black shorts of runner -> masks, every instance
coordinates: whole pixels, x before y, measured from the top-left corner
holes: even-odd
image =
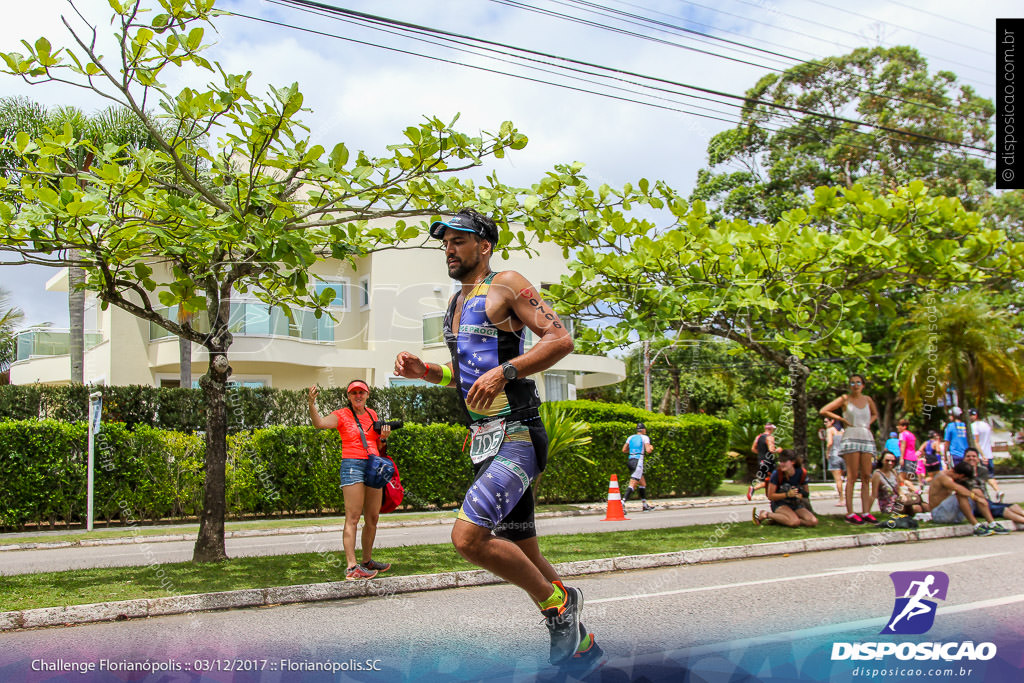
[[[492,530],[496,536],[515,542],[528,539],[536,536],[535,509],[532,482],[509,513]],[[538,463],[546,463],[547,458],[548,437],[539,416],[528,420],[524,420],[523,424],[529,428],[530,438]],[[492,459],[489,459],[474,467],[474,482],[484,475]]]

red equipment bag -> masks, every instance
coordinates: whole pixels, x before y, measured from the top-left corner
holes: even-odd
[[[384,454],[383,457],[390,461],[394,466],[394,475],[388,483],[383,487],[380,513],[387,513],[395,510],[402,503],[404,496],[404,488],[401,482],[397,465],[390,456]]]

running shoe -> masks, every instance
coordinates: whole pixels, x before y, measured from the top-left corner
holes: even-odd
[[[655,506],[651,505],[646,502],[643,503],[642,511],[649,511],[655,509]]]
[[[383,563],[372,559],[361,564],[362,567],[367,570],[372,570],[379,573],[388,571],[391,567],[391,563]]]
[[[845,516],[845,521],[856,525],[860,525],[864,524],[864,519],[859,515],[855,513],[852,513]]]
[[[752,483],[748,488],[747,490],[746,497],[748,501],[751,501],[754,490],[754,486]]]
[[[866,513],[868,514],[861,515],[862,522],[867,523],[876,524],[878,521],[876,517],[870,513]]]
[[[1000,535],[1007,534],[1010,532],[998,522],[994,522],[987,525],[994,533]]]
[[[561,606],[549,608],[542,611],[545,623],[550,633],[551,638],[549,660],[551,664],[560,664],[570,659],[575,653],[580,644],[581,639],[579,622],[583,604],[582,592],[577,588],[561,586],[567,595]]]
[[[345,579],[348,581],[364,579],[372,579],[379,573],[375,570],[368,570],[357,564],[355,566],[348,568]]]
[[[564,665],[565,671],[576,679],[583,679],[604,665],[607,660],[603,650],[597,643],[593,634],[589,634],[589,641],[584,627],[580,623],[580,631],[581,643],[572,657]]]
[[[757,508],[755,507],[752,512],[752,521],[754,525],[761,525],[762,521],[758,514]]]
[[[996,532],[986,524],[980,523],[974,527],[973,535],[978,536],[987,536],[994,535]]]

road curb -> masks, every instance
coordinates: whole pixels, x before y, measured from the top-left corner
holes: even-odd
[[[364,597],[387,597],[404,593],[501,583],[504,581],[485,570],[471,570],[427,575],[384,577],[368,581],[346,581],[240,590],[60,607],[52,607],[0,613],[0,632],[36,628],[62,626],[229,609],[260,607]],[[712,547],[656,554],[594,559],[562,563],[556,566],[562,576],[572,576],[673,566],[682,566],[712,562],[921,541],[972,535],[973,529],[969,524],[913,530],[896,530],[738,546]]]

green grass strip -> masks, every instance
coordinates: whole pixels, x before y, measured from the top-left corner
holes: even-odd
[[[210,592],[336,581],[344,580],[345,558],[339,546],[327,552],[279,556],[238,558],[215,564],[194,564],[190,562],[134,567],[93,569],[7,576],[3,577],[0,611],[6,611]],[[820,517],[819,527],[790,529],[772,525],[755,526],[750,523],[748,509],[741,508],[735,524],[702,525],[648,530],[624,529],[610,532],[543,536],[540,545],[546,557],[554,563],[629,555],[650,554],[691,549],[751,544],[878,531],[872,526],[854,527],[835,517]],[[376,551],[374,559],[394,563],[387,576],[439,573],[477,568],[458,556],[450,544],[384,547]],[[145,544],[138,548],[144,560]]]

